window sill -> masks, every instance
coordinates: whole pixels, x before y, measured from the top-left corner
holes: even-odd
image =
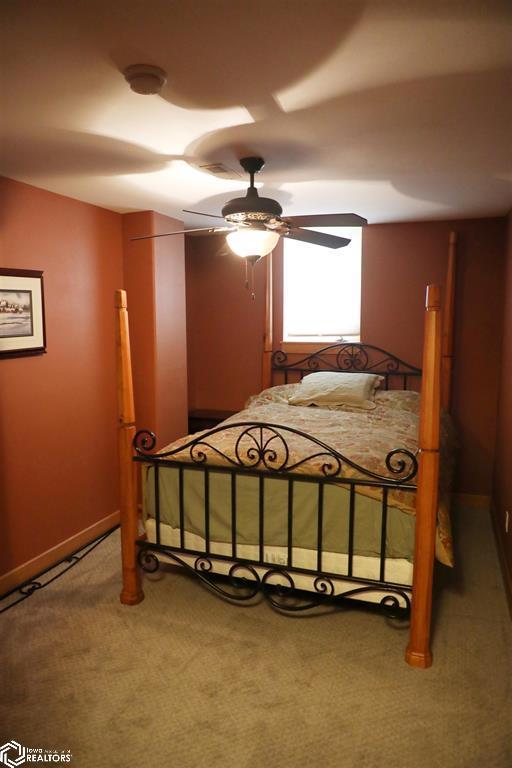
[[[308,341],[281,341],[280,348],[283,352],[296,353],[313,353],[331,345],[342,344],[360,343],[360,336],[351,336],[343,338],[343,341],[335,340],[330,341],[326,340]]]

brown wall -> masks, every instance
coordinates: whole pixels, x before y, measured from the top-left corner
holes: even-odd
[[[48,353],[42,356],[0,360],[0,573],[6,572],[36,556],[118,509],[118,492],[116,446],[116,405],[113,292],[122,282],[121,215],[3,178],[0,182],[0,264],[4,267],[44,270],[47,343]]]
[[[152,213],[120,215],[16,182],[1,180],[0,265],[7,267],[44,270],[48,353],[38,357],[0,360],[0,510],[2,530],[0,573],[9,571],[118,509],[113,291],[124,284],[128,291],[139,424],[155,427],[163,442],[185,432],[186,406],[185,322],[183,308],[184,263],[182,238],[127,245],[127,238],[180,224]],[[453,228],[460,232],[454,412],[462,439],[459,490],[478,493],[489,493],[496,423],[502,304],[502,257],[505,250],[505,219],[371,226],[364,231],[362,339],[390,348],[412,362],[420,362],[424,287],[428,281],[443,281],[448,231]],[[243,263],[225,250],[221,239],[213,250],[209,238],[188,238],[186,268],[190,407],[197,408],[240,409],[247,396],[260,388],[264,298],[264,262],[255,266],[255,301],[245,289]],[[512,505],[509,467],[512,406],[508,391],[512,343],[512,258],[509,244],[507,263],[504,362],[497,438],[496,507],[499,516]],[[276,342],[281,338],[281,262],[278,252],[274,261]],[[122,224],[126,246],[123,273]],[[145,387],[157,394],[146,398]]]
[[[505,246],[505,219],[480,219],[449,222],[425,222],[368,226],[365,230],[363,240],[362,317],[362,340],[386,348],[414,364],[421,364],[425,286],[430,282],[444,283],[449,232],[454,229],[459,233],[453,416],[458,426],[461,446],[456,486],[461,492],[490,494],[496,423],[496,406],[501,335],[503,253]],[[257,264],[257,299],[252,306],[243,285],[242,269],[236,257],[227,254],[220,241],[212,248],[212,238],[191,238],[187,239],[187,300],[189,372],[189,398],[194,408],[239,409],[247,397],[260,389],[260,368],[263,313],[263,264]],[[282,260],[276,254],[274,269],[275,346],[281,341]]]
[[[191,409],[240,410],[249,395],[261,389],[261,363],[263,343],[264,303],[264,283],[265,265],[263,260],[254,267],[255,299],[251,299],[251,292],[245,289],[244,260],[227,251],[223,237],[198,237],[188,236],[186,246],[187,312],[189,391],[189,404]]]
[[[458,257],[454,351],[455,355],[452,410],[459,437],[459,457],[455,488],[462,492],[487,495],[491,492],[496,423],[496,414],[501,346],[503,260],[506,234],[505,220],[500,218],[443,222],[427,222],[370,226],[365,230],[363,242],[362,340],[389,349],[411,363],[421,364],[425,284],[432,282],[444,283],[449,232],[454,229],[458,234]]]
[[[47,354],[35,357],[0,360],[0,575],[11,571],[118,510],[117,427],[114,290],[123,286],[127,289],[132,345],[137,425],[154,429],[163,444],[187,432],[187,394],[184,237],[134,243],[129,237],[182,227],[180,222],[149,212],[121,215],[14,181],[1,178],[0,266],[43,270],[46,308]]]
[[[185,269],[184,236],[154,239],[155,281],[156,356],[157,434],[161,444],[166,444],[187,433],[188,419],[187,361]],[[154,212],[154,232],[159,233],[183,229],[183,223]]]
[[[168,443],[187,432],[187,369],[184,236],[135,241],[131,239],[137,236],[182,229],[182,222],[149,211],[126,214],[123,217],[124,271],[129,315],[136,417],[137,427],[155,431],[161,446]]]
[[[493,512],[495,519],[495,526],[499,539],[503,555],[512,607],[512,389],[511,385],[512,377],[512,211],[508,217],[508,240],[504,283],[505,289],[505,301],[503,330],[502,363],[498,412],[493,504]],[[505,532],[505,510],[510,511],[509,532]]]
[[[156,380],[155,340],[156,336],[154,306],[154,265],[152,240],[131,241],[131,238],[152,232],[153,222],[150,210],[123,215],[122,220],[124,268],[124,286],[127,292],[127,300],[128,308],[136,423],[139,427],[156,431],[156,402],[155,398]]]

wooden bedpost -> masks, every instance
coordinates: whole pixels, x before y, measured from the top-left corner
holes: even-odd
[[[271,364],[273,345],[273,294],[272,251],[266,257],[266,279],[265,302],[265,322],[263,344],[262,375],[262,389],[268,389],[272,384],[272,362]]]
[[[448,412],[450,411],[451,401],[454,339],[454,317],[455,297],[456,275],[456,254],[457,232],[450,232],[449,239],[449,247],[443,310],[442,358],[442,372],[441,399],[442,407]]]
[[[118,406],[118,444],[120,479],[120,508],[123,588],[120,597],[122,604],[133,605],[139,603],[144,597],[141,585],[140,575],[136,561],[136,549],[135,542],[138,536],[137,501],[135,470],[132,442],[135,434],[135,416],[133,390],[126,291],[118,289],[115,294],[116,318],[117,382]]]
[[[433,574],[438,496],[440,430],[441,368],[441,314],[440,289],[438,285],[428,285],[427,293],[425,321],[419,438],[419,462],[417,491],[412,608],[410,636],[405,658],[411,666],[425,668],[431,666],[430,633]]]

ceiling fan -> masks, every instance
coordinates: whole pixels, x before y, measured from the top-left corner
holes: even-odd
[[[350,243],[350,239],[308,229],[302,227],[357,227],[367,225],[367,220],[353,213],[327,214],[318,214],[299,216],[282,216],[282,206],[275,200],[260,196],[254,184],[254,176],[264,167],[264,159],[260,157],[247,157],[240,160],[241,167],[250,175],[250,183],[245,196],[232,199],[223,206],[221,216],[184,210],[184,212],[215,218],[224,219],[228,226],[192,229],[145,236],[133,237],[134,241],[183,234],[211,234],[226,235],[227,244],[234,253],[249,260],[255,260],[271,252],[281,237],[335,249],[343,247]]]

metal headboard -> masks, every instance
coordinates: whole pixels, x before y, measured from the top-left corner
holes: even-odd
[[[417,378],[421,377],[422,373],[421,369],[409,364],[392,354],[376,346],[365,344],[340,342],[323,348],[301,358],[298,353],[287,353],[281,350],[273,352],[271,360],[271,367],[273,374],[282,373],[284,383],[290,383],[290,373],[295,374],[293,380],[302,379],[306,374],[321,371],[335,371],[355,373],[376,373],[384,377],[384,389],[389,389],[390,380],[401,385],[403,389],[408,389],[410,377]]]

